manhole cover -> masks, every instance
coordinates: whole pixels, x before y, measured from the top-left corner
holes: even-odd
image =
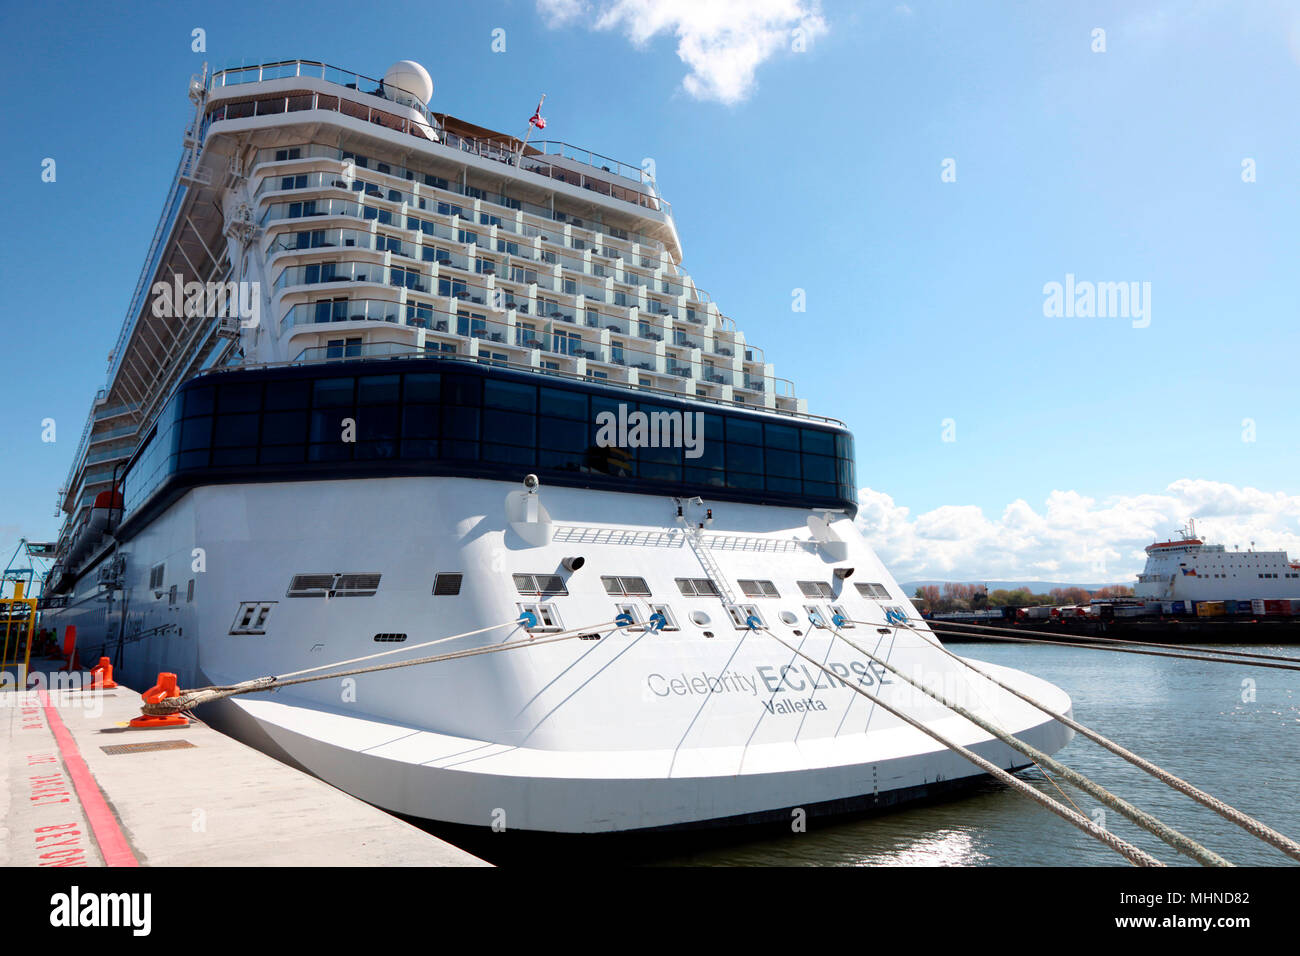
[[[194,748],[193,744],[185,740],[175,740],[146,742],[107,746],[101,747],[102,751],[110,755],[114,755],[172,750]]]

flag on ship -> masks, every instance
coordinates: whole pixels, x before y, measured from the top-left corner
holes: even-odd
[[[540,113],[545,96],[543,96],[529,122],[533,126],[540,130],[546,129],[546,122]]]

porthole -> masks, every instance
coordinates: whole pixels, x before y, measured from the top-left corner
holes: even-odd
[[[691,620],[697,625],[704,626],[709,624],[711,620],[708,614],[702,610],[696,610],[691,613]]]
[[[799,618],[792,611],[781,611],[779,617],[785,624],[790,625],[797,623]]]

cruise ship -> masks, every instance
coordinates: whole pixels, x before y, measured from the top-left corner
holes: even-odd
[[[1145,548],[1148,560],[1134,590],[1135,597],[1155,601],[1238,601],[1299,599],[1300,595],[1300,564],[1290,559],[1285,551],[1261,551],[1253,548],[1228,550],[1223,544],[1208,544],[1197,536],[1193,521],[1168,540],[1155,542]]]
[[[419,819],[558,834],[732,825],[880,808],[950,792],[987,778],[973,765],[854,691],[865,689],[1004,768],[1023,768],[1025,758],[897,680],[843,638],[953,694],[971,675],[940,651],[902,590],[856,529],[855,442],[841,421],[811,413],[766,355],[687,273],[671,207],[642,167],[530,134],[546,125],[538,108],[522,140],[436,110],[428,72],[403,60],[376,79],[304,59],[202,73],[189,83],[194,110],[183,153],[59,503],[66,516],[45,594],[45,625],[74,631],[81,661],[110,657],[118,680],[139,690],[171,671],[187,689],[322,668],[442,641],[436,652],[511,648],[232,697],[198,709],[209,723],[378,807]],[[1072,732],[1002,690],[984,685],[972,706],[1047,753],[1065,746]],[[1067,693],[1027,673],[982,665],[1062,713],[1071,709]]]

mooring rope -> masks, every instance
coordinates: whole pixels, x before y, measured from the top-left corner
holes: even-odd
[[[296,672],[287,675],[256,678],[225,686],[212,686],[182,691],[178,696],[165,698],[155,703],[142,704],[142,713],[148,716],[166,716],[217,700],[321,680],[334,679],[419,665],[473,657],[521,647],[530,647],[570,640],[610,627],[617,629],[618,621],[610,622],[548,634],[544,637],[530,637],[492,645],[487,645],[406,661],[393,662],[311,676],[293,676],[343,664],[366,660],[394,652],[385,652]],[[507,625],[502,624],[429,642],[423,646],[472,635]],[[520,620],[512,620],[509,624],[519,624]]]
[[[1300,664],[1276,663],[1263,660],[1244,660],[1227,656],[1207,656],[1193,653],[1179,654],[1154,650],[1143,650],[1144,644],[1125,641],[1121,643],[1134,646],[1122,646],[1061,640],[1051,636],[1044,638],[1006,635],[1049,632],[1033,632],[979,625],[957,624],[932,633],[949,634],[955,636],[977,637],[993,641],[1038,644],[1050,644],[1104,651],[1228,664],[1246,665],[1268,668],[1300,671]],[[932,624],[946,622],[934,622],[919,617],[911,620]],[[1210,650],[1212,654],[1227,655],[1234,652]],[[1096,640],[1076,635],[1069,635],[1077,639]],[[965,629],[979,627],[979,631]],[[994,631],[1000,633],[983,633],[986,631]]]
[[[1229,861],[1169,826],[1162,821],[1102,787],[1089,778],[1056,760],[1050,755],[997,727],[977,714],[913,679],[885,660],[859,646],[836,628],[832,627],[830,631],[859,653],[882,666],[915,688],[992,735],[1038,764],[1043,764],[1072,784],[1119,813],[1182,853],[1207,866],[1233,866]]]
[[[989,774],[1066,820],[1137,865],[1158,867],[1166,865],[1149,854],[1101,827],[1086,817],[999,767],[973,751],[957,743],[855,684],[845,684],[851,689],[954,752],[964,757]],[[768,628],[755,628],[762,630],[783,646],[836,680],[843,679],[812,657],[785,641]]]
[[[925,632],[907,623],[899,625],[921,638],[925,642],[1005,690],[1159,780],[1295,859],[1300,860],[1300,843],[1271,828],[1249,815],[1205,792],[1068,716],[1057,712],[1019,690],[1004,683],[972,663],[927,637]],[[853,622],[875,627],[892,627],[887,624],[873,624],[869,622]]]
[[[1283,661],[1282,670],[1300,670],[1300,657],[1288,657],[1283,654],[1254,654],[1245,650],[1232,650],[1197,644],[1162,644],[1151,641],[1132,640],[1128,637],[1106,637],[1061,631],[1038,631],[1020,627],[998,627],[994,624],[975,624],[953,620],[934,620],[930,618],[908,618],[915,621],[945,628],[940,633],[962,633],[965,628],[973,628],[966,635],[983,637],[983,631],[993,631],[1033,637],[1043,637],[1044,643],[1072,645],[1057,638],[1063,636],[1075,641],[1091,641],[1098,644],[1123,644],[1141,648],[1165,648],[1189,653],[1179,654],[1170,654],[1170,657],[1186,657],[1195,661],[1204,661],[1204,657],[1192,657],[1191,654],[1213,654],[1225,658],[1248,658],[1241,663],[1252,661]],[[988,640],[998,640],[990,634]],[[1237,663],[1229,660],[1218,663]]]

